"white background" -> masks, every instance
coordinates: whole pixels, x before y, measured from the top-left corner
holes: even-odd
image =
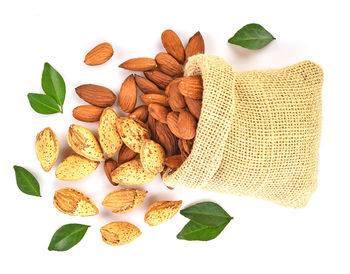
[[[0,273],[222,273],[349,273],[350,226],[349,221],[350,191],[349,180],[349,119],[350,115],[349,24],[347,1],[180,1],[47,1],[0,1],[0,16],[1,140],[1,187],[0,266]],[[79,123],[71,117],[72,108],[84,102],[75,95],[74,88],[80,84],[93,83],[109,87],[117,93],[122,82],[129,73],[118,68],[121,62],[132,57],[153,56],[163,50],[160,41],[161,32],[168,28],[174,29],[185,43],[198,29],[204,35],[207,53],[222,56],[238,71],[255,69],[278,68],[308,59],[317,63],[324,69],[325,77],[323,92],[323,131],[320,154],[319,185],[307,208],[296,210],[253,199],[198,191],[168,190],[159,179],[140,188],[149,190],[149,195],[143,206],[131,213],[123,215],[113,214],[101,206],[104,196],[115,188],[105,178],[102,164],[89,178],[76,182],[61,182],[56,179],[53,171],[44,173],[35,157],[34,144],[36,133],[49,125],[57,134],[62,148],[58,163],[69,151],[64,137],[70,123]],[[160,199],[182,199],[185,206],[198,201],[211,200],[219,203],[235,218],[217,239],[210,242],[189,242],[177,240],[176,235],[187,221],[179,214],[168,222],[157,227],[148,227],[143,221],[143,214],[150,203]],[[41,72],[45,61],[51,63],[64,77],[67,88],[64,115],[59,114],[47,116],[36,114],[30,107],[26,96],[27,92],[41,92]],[[75,187],[93,198],[101,212],[98,216],[84,218],[67,216],[57,211],[52,204],[54,190],[67,186]],[[260,23],[278,39],[263,49],[258,51],[250,51],[228,44],[227,40],[242,26],[253,22]],[[99,228],[107,222],[126,219],[138,226],[144,234],[130,245],[115,247],[106,245],[101,240]],[[48,252],[47,247],[52,235],[61,225],[73,222],[92,225],[82,241],[68,252]],[[42,198],[25,195],[16,187],[13,164],[25,166],[40,180]],[[111,42],[116,52],[110,61],[100,67],[87,67],[83,62],[85,54],[95,45],[105,41]],[[96,124],[84,124],[95,131]]]

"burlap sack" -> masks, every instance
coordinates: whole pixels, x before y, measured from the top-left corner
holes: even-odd
[[[202,189],[211,191],[256,197],[285,206],[296,208],[304,207],[317,186],[318,157],[321,129],[321,91],[323,79],[322,69],[311,61],[306,61],[282,69],[258,71],[234,72],[233,68],[221,58],[207,55],[196,55],[189,60],[185,68],[185,75],[202,75],[204,87],[203,103],[192,153],[177,171],[167,170],[163,176],[164,183],[172,187],[181,187]]]

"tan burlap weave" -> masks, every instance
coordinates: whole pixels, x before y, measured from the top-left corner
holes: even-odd
[[[264,199],[281,205],[295,208],[304,207],[317,187],[318,157],[321,129],[321,93],[323,78],[322,69],[308,60],[282,69],[258,71],[234,72],[233,68],[221,58],[207,55],[198,55],[191,58],[185,66],[185,75],[202,75],[204,88],[202,112],[198,124],[197,133],[191,154],[177,171],[167,170],[163,176],[164,183],[169,186],[201,189],[218,192],[249,196]]]

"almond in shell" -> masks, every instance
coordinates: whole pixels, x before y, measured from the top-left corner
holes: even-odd
[[[126,61],[119,65],[119,67],[129,70],[138,71],[146,71],[151,70],[157,67],[157,64],[155,60],[151,58],[144,58],[140,57],[142,58],[136,58],[130,59]]]
[[[97,85],[91,84],[87,84],[79,86],[75,89],[78,96],[85,101],[95,106],[103,108],[108,107],[113,105],[116,100],[116,95],[109,89],[105,87]]]
[[[183,70],[182,65],[178,63],[176,59],[171,56],[170,54],[166,53],[159,53],[155,58],[156,63],[157,61],[158,69],[168,75],[173,76],[182,76],[183,72]]]
[[[96,138],[87,128],[73,124],[70,126],[67,137],[68,144],[74,151],[80,155],[85,157],[93,161],[103,161],[104,159],[102,150]]]
[[[126,222],[112,222],[102,227],[101,227],[100,231],[102,236],[102,240],[107,244],[117,246],[127,244],[133,241],[139,237],[142,233],[141,232],[137,227],[130,223]]]
[[[143,167],[146,171],[152,173],[157,174],[163,171],[164,168],[165,152],[162,146],[155,142],[151,140],[144,140],[141,147],[140,156],[140,160]]]
[[[116,122],[118,132],[124,144],[132,150],[138,153],[140,152],[141,145],[143,140],[146,139],[150,139],[150,133],[146,125],[140,121],[130,118],[124,117],[122,117],[118,119],[117,124]]]
[[[145,199],[147,192],[147,191],[135,189],[133,188],[122,188],[124,189],[119,189],[111,192],[105,197],[102,203],[102,205],[106,207],[112,211],[114,213],[126,213],[131,211],[135,209],[141,205]]]
[[[150,182],[154,180],[157,175],[157,174],[147,172],[143,167],[141,163],[140,159],[136,159],[122,164],[112,172],[112,181],[115,183],[122,185],[142,185]]]
[[[88,52],[84,60],[85,64],[92,66],[99,65],[104,63],[110,59],[113,55],[113,49],[110,43],[105,42],[98,45]]]
[[[184,62],[185,58],[185,51],[181,41],[177,34],[174,31],[170,30],[166,30],[162,33],[161,37],[162,43],[166,51],[172,56],[180,63],[182,64]]]
[[[167,88],[166,87],[173,79],[172,77],[160,71],[156,70],[150,70],[152,71],[148,71],[144,72],[145,75],[147,79],[148,79],[157,85],[159,88],[163,89]]]
[[[99,212],[93,201],[87,196],[79,191],[75,189],[69,188],[64,188],[56,191],[54,197],[54,204],[57,209],[63,213],[72,216],[90,216],[97,215]]]
[[[203,86],[202,77],[200,76],[185,76],[187,77],[182,77],[181,80],[178,85],[178,88],[180,92],[183,96],[198,100],[198,99],[202,99],[203,91]]]
[[[87,122],[95,122],[99,121],[101,115],[103,111],[103,108],[98,107],[91,105],[82,105],[73,109],[72,113],[74,118],[80,121]]]
[[[190,57],[197,54],[202,54],[206,51],[205,50],[204,40],[200,32],[199,31],[196,33],[190,38],[185,50],[186,60]]]
[[[182,203],[182,201],[159,201],[152,204],[151,204],[146,213],[144,219],[147,224],[151,226],[154,226],[159,225],[167,221],[173,217],[180,210]]]
[[[35,148],[36,146],[36,154],[39,161],[43,170],[47,172],[51,170],[51,169],[54,165],[58,157],[59,151],[59,143],[57,137],[50,127],[48,127],[43,130],[37,134]]]
[[[109,181],[112,185],[118,185],[116,184],[112,181],[112,179],[111,174],[113,170],[117,168],[118,164],[117,163],[114,159],[107,159],[104,164],[104,170],[107,177]]]
[[[148,94],[164,94],[164,91],[158,88],[158,86],[151,81],[141,76],[137,75],[135,75],[135,79],[137,86],[143,93]]]
[[[106,108],[103,112],[100,119],[98,129],[99,142],[104,152],[108,158],[113,157],[120,149],[123,143],[118,133],[116,125],[118,117],[112,108]]]
[[[137,92],[136,83],[133,75],[129,75],[124,81],[122,84],[119,95],[119,104],[122,110],[129,113],[133,111],[135,107],[137,99]]]

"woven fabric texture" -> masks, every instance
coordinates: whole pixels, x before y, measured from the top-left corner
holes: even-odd
[[[244,72],[234,72],[233,68],[221,58],[207,55],[198,55],[190,58],[185,68],[185,75],[202,75],[204,88],[202,111],[198,124],[196,136],[191,154],[177,171],[167,170],[163,176],[163,180],[168,186],[177,187],[195,188],[218,192],[255,197],[289,207],[297,208],[304,207],[317,186],[318,158],[321,130],[321,94],[323,79],[322,69],[308,60],[282,69]]]

